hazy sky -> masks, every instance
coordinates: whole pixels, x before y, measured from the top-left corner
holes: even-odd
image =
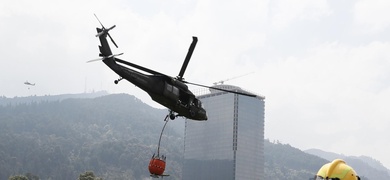
[[[151,100],[148,95],[130,83],[123,81],[117,86],[112,82],[119,77],[101,62],[86,64],[87,60],[98,58],[98,41],[95,28],[100,26],[92,14],[96,13],[105,26],[118,25],[111,33],[120,49],[113,49],[114,53],[125,53],[121,58],[173,76],[177,76],[193,36],[197,36],[199,40],[184,77],[188,81],[209,85],[215,82],[250,73],[249,75],[225,82],[266,96],[265,137],[287,143],[300,149],[317,148],[347,155],[366,155],[377,159],[390,168],[390,130],[390,17],[390,0],[241,0],[163,0],[101,0],[87,1],[71,0],[63,1],[37,0],[3,0],[0,4],[1,63],[0,68],[0,94],[8,97],[38,95],[51,95],[106,90],[111,93],[124,93],[133,94],[154,107],[163,108]],[[29,89],[23,83],[27,80],[37,85]]]

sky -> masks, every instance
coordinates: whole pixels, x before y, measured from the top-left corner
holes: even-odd
[[[93,14],[95,13],[106,27],[117,26],[110,33],[118,45],[118,49],[111,46],[114,53],[124,53],[120,58],[172,76],[177,76],[193,36],[197,36],[199,40],[184,76],[187,81],[208,85],[218,81],[230,79],[225,84],[235,85],[256,93],[265,96],[265,138],[289,144],[302,150],[313,148],[354,156],[366,155],[375,158],[389,168],[390,136],[390,40],[390,1],[384,0],[215,0],[142,0],[84,0],[51,1],[47,0],[3,0],[0,4],[0,50],[1,54],[0,77],[0,96],[15,97],[49,95],[90,92],[105,90],[111,93],[127,93],[135,96],[154,107],[164,108],[151,100],[146,93],[128,82],[122,81],[117,85],[112,82],[119,77],[101,62],[85,63],[98,57],[98,40],[95,27],[101,27]],[[37,84],[33,87],[24,86],[25,80]],[[200,89],[190,85],[191,90]]]

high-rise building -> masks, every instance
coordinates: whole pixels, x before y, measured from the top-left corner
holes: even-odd
[[[198,96],[206,110],[208,117],[208,121],[200,121],[186,120],[185,135],[184,160],[182,179],[191,180],[210,180],[221,179],[226,180],[249,179],[263,179],[264,173],[264,97],[259,95],[255,97],[251,97],[219,91],[212,90],[207,93]],[[245,93],[253,94],[235,86],[221,85],[217,87]]]

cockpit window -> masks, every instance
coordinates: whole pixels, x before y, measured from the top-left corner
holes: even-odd
[[[167,83],[166,84],[166,90],[171,93],[173,93],[173,94],[178,96],[179,94],[179,89],[178,88]]]
[[[200,108],[204,108],[202,106],[202,102],[198,100],[197,101],[197,106]]]

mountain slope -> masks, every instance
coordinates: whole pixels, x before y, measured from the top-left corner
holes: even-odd
[[[63,180],[74,179],[86,171],[93,171],[95,175],[104,179],[142,179],[149,178],[147,167],[152,154],[156,152],[158,140],[167,110],[152,108],[135,97],[127,94],[115,94],[91,98],[91,94],[84,95],[60,95],[53,97],[31,97],[27,100],[23,98],[0,98],[0,150],[0,179],[7,179],[11,175],[24,174],[28,173],[43,179],[50,179]],[[265,179],[280,180],[308,179],[314,176],[320,167],[329,161],[304,152],[287,144],[265,140],[264,144],[265,162]],[[184,119],[179,118],[169,122],[162,139],[161,153],[167,156],[167,164],[166,173],[171,175],[168,179],[181,179],[183,153]],[[350,164],[362,175],[370,179],[390,179],[379,166],[377,161],[363,157],[359,157],[367,162],[355,164],[356,159],[344,159]],[[329,153],[332,160],[337,157]]]
[[[100,91],[91,93],[71,94],[52,95],[38,96],[18,97],[9,98],[2,96],[0,96],[0,106],[11,105],[24,104],[28,104],[33,102],[37,103],[47,101],[59,101],[72,98],[76,99],[81,98],[85,99],[88,98],[94,98],[108,95],[109,94],[105,91]]]
[[[316,149],[308,149],[310,150],[305,150],[306,153],[312,154],[323,158],[329,160],[327,161],[331,161],[338,158],[346,161],[348,165],[349,165],[354,168],[355,171],[361,176],[368,177],[366,178],[373,179],[390,179],[390,175],[389,170],[385,167],[378,161],[373,159],[373,158],[365,156],[355,157],[357,156],[348,156],[331,152],[327,152],[322,150]]]
[[[1,157],[0,166],[0,179],[7,179],[9,175],[31,173],[43,179],[73,179],[87,170],[93,170],[96,175],[105,179],[142,179],[150,176],[147,168],[150,158],[157,148],[158,139],[162,128],[167,111],[153,108],[142,102],[133,96],[122,94],[116,94],[89,99],[66,99],[54,101],[33,101],[27,104],[23,103],[18,103],[11,105],[0,106],[0,153]],[[162,142],[161,152],[167,156],[167,167],[166,171],[172,174],[171,179],[180,179],[183,141],[182,135],[171,128],[166,129]],[[179,119],[168,123],[168,127],[176,122],[183,121]]]
[[[312,178],[321,166],[327,162],[326,160],[313,155],[307,154],[302,151],[287,144],[282,144],[278,142],[273,143],[268,140],[264,140],[265,164],[265,179],[280,180],[296,180],[307,179]]]

